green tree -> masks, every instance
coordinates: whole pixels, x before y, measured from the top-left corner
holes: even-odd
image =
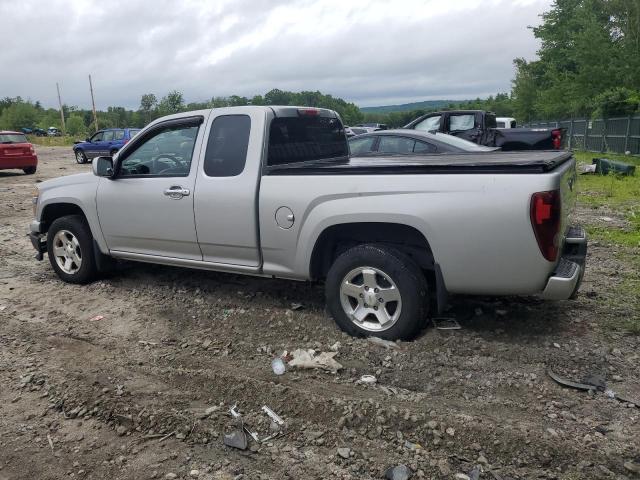
[[[72,114],[66,121],[66,129],[68,134],[72,136],[83,136],[86,132],[86,128],[82,117],[77,114]]]

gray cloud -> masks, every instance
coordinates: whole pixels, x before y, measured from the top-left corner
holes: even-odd
[[[179,1],[165,0],[90,2],[79,0],[23,0],[19,2],[0,2],[0,45],[0,97],[21,95],[51,106],[56,104],[55,83],[60,81],[64,103],[87,107],[90,103],[87,74],[92,73],[99,109],[111,105],[137,107],[142,93],[153,92],[160,96],[175,88],[182,91],[188,101],[204,100],[214,96],[263,94],[272,88],[295,90],[318,90],[348,99],[362,106],[404,102],[432,98],[472,98],[509,90],[513,72],[512,59],[521,56],[532,59],[538,46],[527,26],[539,23],[538,15],[548,7],[551,0],[455,0],[407,0],[392,2],[381,0],[295,0],[285,1],[257,0]]]

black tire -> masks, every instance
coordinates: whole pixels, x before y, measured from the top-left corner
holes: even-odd
[[[47,251],[50,262],[57,275],[65,282],[77,284],[85,284],[91,282],[95,277],[97,273],[93,248],[93,239],[88,225],[83,217],[79,215],[71,215],[58,218],[52,224],[47,233]],[[54,243],[56,240],[56,235],[63,230],[71,233],[77,240],[79,244],[79,255],[81,259],[81,264],[75,273],[67,273],[59,266],[54,253]]]
[[[80,149],[79,149],[75,151],[76,163],[81,164],[87,163],[88,159],[84,151]]]
[[[353,336],[374,336],[389,340],[406,339],[414,338],[425,324],[425,319],[428,313],[428,289],[426,279],[419,267],[411,258],[395,248],[386,245],[364,244],[352,248],[341,254],[334,262],[329,270],[325,284],[327,307],[340,329]],[[341,286],[345,277],[360,267],[370,267],[384,273],[399,292],[401,301],[401,309],[397,318],[391,326],[375,331],[361,327],[349,316],[342,304]],[[376,274],[376,278],[384,282],[386,277]],[[357,299],[353,298],[348,301],[357,305]],[[377,318],[371,315],[366,318]],[[363,285],[367,282],[363,280]]]
[[[37,167],[35,166],[31,166],[33,167],[28,167],[23,169],[24,173],[27,175],[31,175],[36,173]]]

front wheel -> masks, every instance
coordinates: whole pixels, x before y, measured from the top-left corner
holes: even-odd
[[[47,233],[47,249],[50,262],[58,276],[64,281],[69,283],[84,284],[92,281],[97,272],[93,249],[92,236],[84,218],[78,215],[71,215],[56,219],[52,224]]]
[[[76,161],[78,164],[83,164],[87,162],[87,157],[85,153],[81,150],[77,150],[75,153]]]
[[[384,245],[365,244],[354,247],[346,251],[335,260],[328,273],[325,286],[328,309],[341,329],[354,336],[375,336],[390,340],[413,338],[421,329],[428,311],[428,292],[426,280],[421,270],[411,258],[395,248]]]

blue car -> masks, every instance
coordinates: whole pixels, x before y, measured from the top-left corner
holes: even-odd
[[[101,156],[112,156],[142,129],[136,128],[112,128],[98,131],[94,135],[82,142],[75,142],[73,149],[77,163],[82,164],[94,158]]]

